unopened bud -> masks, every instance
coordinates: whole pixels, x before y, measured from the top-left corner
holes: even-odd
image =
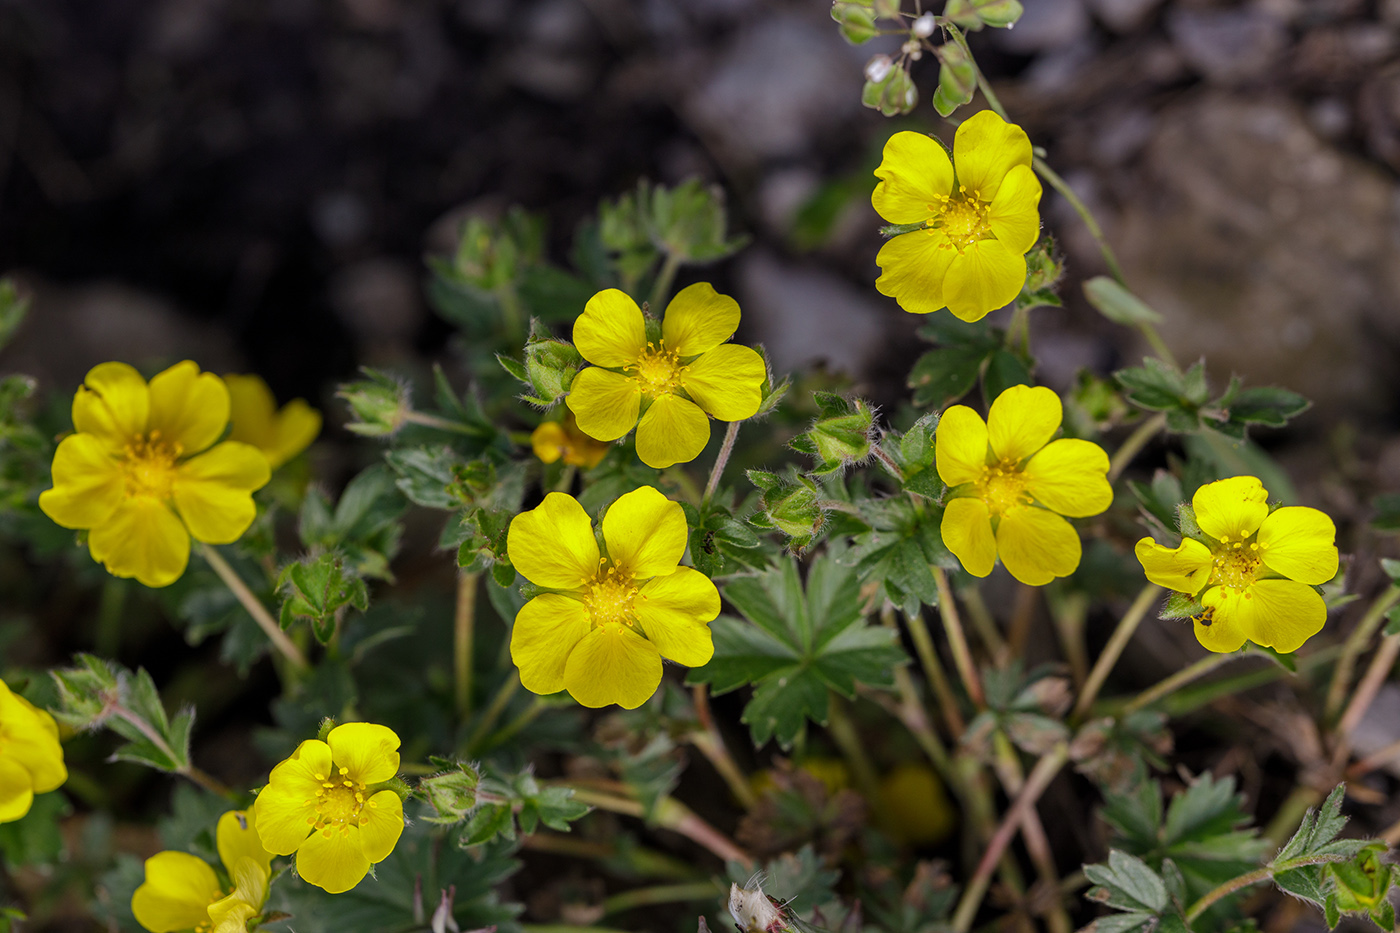
[[[365,436],[385,436],[393,434],[402,426],[411,407],[407,386],[387,375],[367,368],[363,370],[368,379],[342,385],[335,394],[348,403],[354,418],[346,427],[353,432]]]
[[[422,780],[418,788],[427,798],[439,816],[430,819],[435,822],[456,823],[467,817],[476,804],[479,778],[475,770],[463,763],[458,769],[433,775]]]
[[[872,57],[865,67],[865,78],[872,83],[882,82],[889,74],[893,66],[892,59],[887,55],[882,54]]]

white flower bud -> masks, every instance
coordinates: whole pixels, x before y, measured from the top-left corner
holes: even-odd
[[[893,66],[891,59],[888,55],[881,54],[873,57],[866,65],[864,73],[867,81],[873,84],[878,84],[884,81],[889,74]]]
[[[919,38],[928,38],[934,32],[935,26],[935,15],[931,12],[925,12],[913,22],[911,30],[913,35]]]

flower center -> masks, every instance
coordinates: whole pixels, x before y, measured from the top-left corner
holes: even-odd
[[[656,344],[648,343],[647,347],[631,367],[633,378],[639,383],[644,394],[653,399],[671,394],[680,386],[680,377],[683,370],[677,352],[665,349],[664,340]]]
[[[994,237],[989,222],[990,204],[981,200],[960,186],[957,191],[928,206],[933,215],[929,226],[944,233],[948,240],[947,248],[956,249],[959,253],[976,242]]]
[[[1031,504],[1032,498],[1026,491],[1027,480],[1014,461],[1001,461],[997,465],[985,467],[982,479],[977,484],[980,496],[994,516],[999,516],[1016,507]]]
[[[317,774],[315,778],[322,783],[314,798],[307,801],[307,805],[315,806],[315,815],[307,817],[307,822],[317,831],[324,831],[328,837],[339,828],[341,835],[348,835],[350,827],[364,825],[370,818],[361,812],[366,805],[365,794],[366,784],[349,779],[347,767],[338,767],[332,775]]]
[[[127,495],[131,497],[152,497],[163,501],[171,497],[176,462],[184,450],[181,444],[163,439],[159,430],[153,430],[146,434],[137,436],[125,446],[124,475]]]
[[[603,625],[614,623],[632,624],[635,613],[634,603],[638,592],[631,574],[623,572],[613,565],[600,574],[588,588],[584,600],[594,622]]]
[[[1258,542],[1248,542],[1248,536],[1233,542],[1228,535],[1221,538],[1219,546],[1213,551],[1212,570],[1210,583],[1243,592],[1253,583],[1262,566]]]

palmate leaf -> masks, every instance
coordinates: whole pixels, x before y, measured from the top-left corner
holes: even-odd
[[[829,689],[853,697],[857,681],[874,686],[892,686],[892,669],[907,659],[890,630],[866,625],[855,568],[842,561],[840,551],[833,551],[814,561],[804,588],[795,560],[786,559],[758,576],[738,579],[724,588],[725,596],[743,617],[722,616],[711,625],[716,651],[710,663],[691,672],[690,683],[708,683],[717,694],[751,683],[757,688],[743,716],[759,746],[775,737],[783,748],[791,747],[809,719],[824,724],[827,718]]]

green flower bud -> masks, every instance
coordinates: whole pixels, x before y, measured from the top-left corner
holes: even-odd
[[[583,362],[581,356],[571,344],[557,339],[538,339],[532,336],[525,349],[525,368],[537,403],[551,404],[568,392],[574,376]]]
[[[1062,262],[1056,258],[1056,244],[1052,236],[1044,236],[1026,256],[1028,275],[1024,290],[1031,293],[1044,289],[1053,288],[1063,275],[1064,267]]]
[[[1384,847],[1376,846],[1365,849],[1349,862],[1334,863],[1328,866],[1338,883],[1335,892],[1338,908],[1345,912],[1361,911],[1370,912],[1378,908],[1386,898],[1392,882],[1393,867],[1380,861],[1379,856],[1385,852]]]
[[[342,385],[336,395],[347,402],[355,420],[347,425],[348,429],[358,434],[375,437],[392,435],[402,426],[411,407],[408,387],[386,374],[366,368],[361,370],[369,379]]]
[[[844,38],[853,44],[860,45],[878,35],[875,25],[876,14],[872,8],[872,0],[837,0],[832,7],[832,18],[841,26],[840,30]]]
[[[825,522],[819,486],[805,476],[794,475],[786,479],[765,471],[751,470],[747,474],[751,482],[762,491],[761,513],[750,520],[755,525],[775,528],[790,537],[789,547],[796,551],[805,548],[821,530]]]
[[[818,392],[813,395],[822,411],[813,427],[794,443],[794,448],[816,455],[821,461],[817,468],[818,473],[832,472],[869,456],[872,442],[874,413],[864,400],[849,401],[831,393]]]
[[[418,788],[437,812],[438,816],[426,818],[431,822],[446,823],[456,823],[466,818],[476,805],[479,774],[468,764],[459,764],[455,770],[449,770],[427,777],[419,783]]]

